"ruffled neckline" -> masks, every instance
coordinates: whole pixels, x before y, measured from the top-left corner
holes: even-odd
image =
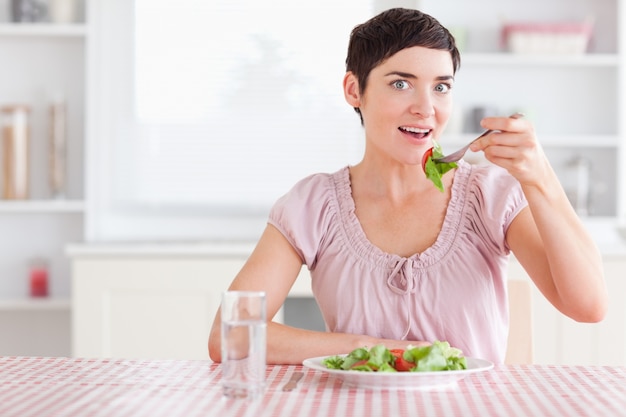
[[[339,206],[341,220],[347,240],[350,246],[363,261],[368,262],[387,268],[392,267],[400,262],[404,263],[409,259],[414,266],[425,267],[437,262],[450,251],[454,244],[463,217],[462,212],[465,203],[468,179],[471,173],[471,165],[464,161],[459,161],[458,167],[455,171],[451,191],[451,195],[441,229],[434,243],[422,252],[406,257],[385,252],[368,240],[355,213],[356,206],[352,194],[349,165],[335,173],[334,180]]]

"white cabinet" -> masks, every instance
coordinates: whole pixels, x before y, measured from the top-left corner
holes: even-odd
[[[208,336],[214,315],[219,305],[221,292],[226,289],[247,258],[253,246],[245,245],[139,245],[75,245],[68,250],[73,264],[72,331],[72,355],[82,357],[166,358],[206,359]],[[594,324],[578,323],[564,316],[548,303],[533,285],[533,321],[534,362],[542,364],[626,365],[626,307],[622,301],[626,290],[626,250],[617,254],[604,256],[607,283],[611,299],[608,315],[603,322]],[[310,276],[304,267],[290,292],[289,297],[311,297]],[[509,269],[509,279],[529,280],[528,276],[513,257]],[[280,311],[273,320],[295,322]],[[316,317],[308,316],[303,321],[315,321]],[[307,311],[307,315],[316,315],[317,311]],[[297,308],[289,313],[298,313]]]
[[[598,338],[593,348],[588,349],[596,355],[598,364],[611,364],[618,363],[624,365],[626,364],[626,304],[623,299],[626,294],[626,258],[621,256],[608,255],[604,257],[604,264],[609,294],[609,313],[605,320],[597,326],[597,333],[589,336]],[[566,341],[571,344],[579,344],[584,335],[577,335]]]
[[[208,355],[207,344],[213,316],[220,301],[221,292],[226,288],[243,263],[240,258],[224,259],[204,259],[193,257],[133,258],[112,256],[103,258],[77,258],[73,264],[73,338],[72,355],[80,357],[169,358],[187,358],[206,359]]]
[[[609,296],[609,310],[605,319],[599,323],[578,323],[559,313],[533,285],[533,318],[534,362],[540,364],[604,365],[626,365],[626,308],[624,304],[624,294],[626,294],[626,253],[619,254],[604,254],[603,260]],[[530,280],[520,264],[513,258],[509,265],[509,279],[521,279]]]
[[[86,53],[85,48],[88,29],[82,18],[80,22],[69,24],[35,23],[12,23],[9,18],[10,0],[0,0],[0,105],[25,104],[30,107],[30,163],[29,176],[30,194],[28,200],[0,200],[0,229],[3,235],[0,244],[0,322],[16,328],[7,333],[13,335],[10,346],[2,343],[0,354],[36,352],[40,354],[69,355],[69,327],[70,265],[64,251],[65,244],[83,239],[84,194],[84,154]],[[53,199],[49,182],[49,105],[60,96],[64,97],[67,107],[67,176],[64,199]],[[50,300],[30,300],[28,287],[29,265],[33,259],[45,259],[48,263]],[[28,335],[48,335],[38,342]],[[46,312],[49,318],[58,315],[58,320],[46,323]],[[43,327],[53,330],[34,331]],[[0,162],[0,177],[3,168]]]
[[[180,251],[171,245],[161,246],[142,246],[102,247],[74,246],[68,250],[72,260],[73,291],[72,304],[73,319],[72,330],[73,337],[72,354],[79,357],[171,358],[208,359],[208,337],[214,316],[220,303],[221,294],[244,264],[251,250],[248,245],[185,245]],[[307,274],[305,269],[289,295],[311,295]],[[281,310],[273,320],[282,321]]]

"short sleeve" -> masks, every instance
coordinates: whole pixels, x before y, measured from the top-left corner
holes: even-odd
[[[314,268],[320,248],[330,227],[332,217],[338,213],[332,176],[328,174],[314,174],[298,182],[289,192],[278,199],[270,211],[268,223],[277,228],[291,244],[309,269]]]
[[[506,235],[508,228],[513,220],[528,203],[518,181],[503,168],[491,166],[474,167],[468,186],[468,215],[472,217],[475,229],[485,236],[482,238],[496,247],[498,252],[508,254],[510,250],[506,242]]]

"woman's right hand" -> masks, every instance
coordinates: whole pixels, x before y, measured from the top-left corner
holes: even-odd
[[[505,169],[523,185],[534,185],[544,183],[547,178],[551,178],[551,168],[547,158],[536,136],[533,125],[529,120],[522,118],[500,117],[488,117],[481,120],[481,125],[486,129],[494,130],[494,132],[482,137],[471,145],[470,149],[474,152],[483,151],[487,160]]]

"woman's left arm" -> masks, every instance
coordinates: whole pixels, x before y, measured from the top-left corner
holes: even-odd
[[[500,131],[489,135],[476,142],[472,147],[473,151],[483,150],[487,160],[504,168],[519,181],[529,206],[521,211],[512,222],[507,233],[507,243],[519,261],[542,293],[559,311],[573,319],[582,322],[597,322],[603,319],[607,310],[608,296],[604,278],[601,254],[570,203],[554,171],[537,140],[531,123],[525,119],[496,117],[483,119],[483,127]]]

